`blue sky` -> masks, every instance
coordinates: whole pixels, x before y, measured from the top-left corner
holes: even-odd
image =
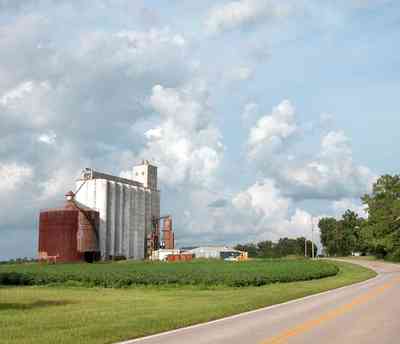
[[[318,1],[314,0],[160,1],[102,1],[0,0],[0,259],[36,255],[38,209],[59,205],[82,168],[89,167],[126,176],[134,164],[144,157],[159,164],[163,213],[173,213],[178,245],[227,244],[302,235],[309,232],[311,217],[336,216],[348,208],[364,213],[358,198],[369,191],[376,177],[385,173],[397,173],[399,108],[400,59],[397,46],[400,36],[400,3],[388,0]]]

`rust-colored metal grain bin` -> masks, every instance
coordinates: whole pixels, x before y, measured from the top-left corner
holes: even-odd
[[[99,216],[99,212],[95,211],[91,209],[84,209],[80,206],[78,218],[77,246],[77,251],[84,254],[84,260],[87,262],[92,262],[100,259],[100,255],[98,235],[99,222],[100,222]]]
[[[84,253],[87,252],[94,252],[98,251],[98,239],[96,234],[99,222],[99,213],[93,210],[79,210],[78,221],[77,246],[77,250]]]
[[[169,215],[169,217],[165,218],[163,222],[163,238],[165,249],[175,249],[174,233],[172,229],[172,219]]]
[[[46,260],[51,260],[57,262],[71,262],[84,260],[84,254],[77,251],[78,214],[80,210],[74,209],[60,208],[62,209],[51,209],[40,212],[39,227],[39,258]]]
[[[39,259],[48,261],[59,262],[92,261],[95,259],[98,250],[97,241],[97,227],[99,220],[99,213],[91,209],[83,209],[79,208],[73,199],[73,193],[67,193],[67,202],[63,208],[50,209],[41,211],[39,221]]]

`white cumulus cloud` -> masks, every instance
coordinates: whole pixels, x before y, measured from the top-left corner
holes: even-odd
[[[259,20],[267,20],[269,21],[287,17],[290,13],[293,7],[286,1],[258,0],[239,0],[237,1],[233,1],[223,4],[216,5],[209,13],[205,23],[207,30],[211,33],[219,33],[227,30],[231,30],[245,24],[253,23]]]
[[[45,133],[40,135],[39,134],[38,141],[43,143],[48,144],[50,145],[55,143],[57,136],[55,133],[50,131],[49,133]]]
[[[280,104],[273,108],[272,112],[260,118],[254,127],[251,127],[248,140],[248,150],[249,158],[255,160],[260,159],[264,159],[284,147],[286,141],[298,131],[298,127],[296,123],[295,113],[295,109],[289,100],[283,100]]]
[[[31,81],[27,81],[18,85],[14,88],[4,93],[0,98],[0,104],[4,105],[5,106],[9,105],[14,101],[16,101],[24,97],[24,95],[28,94],[32,92],[33,86],[33,82]]]
[[[259,112],[259,106],[257,103],[251,102],[252,103],[247,103],[244,108],[242,115],[242,119],[245,124],[252,122],[255,119]]]
[[[16,190],[16,188],[21,186],[25,181],[33,176],[33,170],[30,166],[22,165],[15,163],[0,163],[0,192],[8,192]]]
[[[146,138],[145,147],[139,154],[141,158],[150,158],[159,165],[159,177],[162,182],[170,186],[188,182],[204,185],[208,185],[213,182],[213,177],[219,166],[223,155],[223,148],[219,131],[212,122],[211,110],[208,103],[208,95],[202,83],[192,83],[181,88],[167,88],[160,85],[154,86],[149,101],[150,105],[160,117],[160,121],[157,126],[148,130],[144,134]]]
[[[366,167],[355,163],[353,159],[352,152],[349,140],[342,131],[331,131],[322,138],[321,146],[319,154],[312,160],[289,167],[281,173],[285,184],[289,194],[296,197],[311,198],[319,198],[336,199],[352,197],[358,197],[371,190],[372,185],[375,180],[375,175]]]
[[[282,196],[279,189],[276,186],[273,180],[265,179],[263,182],[254,184],[245,191],[240,193],[233,198],[232,202],[236,208],[246,212],[251,211],[255,211],[255,213],[269,220],[280,219],[285,217],[288,211],[290,204],[290,200],[287,198]]]
[[[344,213],[345,211],[350,210],[354,211],[356,213],[360,216],[364,218],[368,218],[368,213],[367,213],[364,205],[362,204],[360,199],[343,198],[343,199],[338,200],[332,202],[332,208],[334,212],[334,213],[337,217],[341,217]]]

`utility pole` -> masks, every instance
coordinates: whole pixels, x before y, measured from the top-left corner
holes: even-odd
[[[304,248],[305,256],[307,259],[307,238],[305,235],[305,241]]]
[[[313,218],[311,215],[311,222],[312,238],[312,259],[314,259],[314,225]]]

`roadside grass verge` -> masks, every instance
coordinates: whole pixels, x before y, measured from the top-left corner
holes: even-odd
[[[0,343],[14,344],[37,343],[59,343],[63,344],[90,343],[109,343],[143,336],[216,319],[235,314],[295,299],[320,292],[362,281],[375,276],[374,272],[363,267],[343,262],[334,262],[340,269],[338,275],[316,280],[287,283],[277,283],[259,287],[248,287],[236,288],[220,286],[205,288],[193,286],[171,287],[136,287],[120,289],[33,286],[25,287],[0,287]]]
[[[341,257],[336,257],[332,259],[338,258],[336,259],[345,259],[351,261],[351,260],[358,261],[377,261],[381,259],[376,258],[378,257],[372,256],[345,256]],[[383,259],[381,260],[382,261],[383,261]]]
[[[393,257],[389,256],[382,258],[374,256],[364,256],[356,257],[350,256],[348,257],[343,257],[343,259],[346,259],[350,261],[352,260],[357,261],[376,261],[385,262],[393,264],[400,264],[400,258],[390,259]]]

